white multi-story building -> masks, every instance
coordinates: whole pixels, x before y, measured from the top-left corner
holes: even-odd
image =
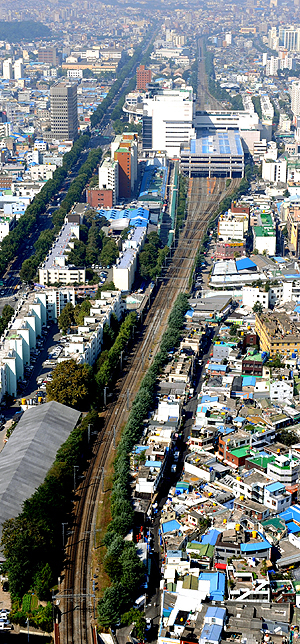
[[[65,346],[64,351],[64,356],[59,358],[59,362],[72,358],[81,364],[88,364],[92,366],[97,358],[102,349],[103,341],[103,331],[105,323],[110,325],[111,316],[113,312],[120,321],[124,312],[123,303],[120,291],[109,291],[101,293],[101,299],[93,301],[89,315],[85,317],[83,325],[79,327],[77,333],[68,335],[68,342]]]
[[[290,450],[289,456],[285,456],[280,454],[276,455],[276,459],[274,462],[268,463],[267,468],[267,475],[274,480],[289,486],[295,485],[297,483],[300,471],[300,461],[298,457],[293,455]]]
[[[221,216],[218,223],[218,232],[219,238],[225,241],[231,241],[243,240],[244,236],[244,225],[243,221],[237,219],[233,216],[229,217]]]
[[[300,81],[296,81],[292,82],[290,94],[291,94],[291,109],[294,115],[295,116],[296,116],[300,115]]]
[[[129,235],[128,239],[123,242],[122,251],[116,263],[113,267],[113,281],[116,287],[121,291],[130,291],[135,278],[138,254],[142,249],[145,241],[147,229],[146,227],[138,227],[131,233]]]
[[[143,149],[159,150],[165,151],[169,157],[179,156],[181,143],[188,143],[193,133],[193,121],[194,111],[193,90],[190,86],[184,89],[172,90],[163,90],[151,98],[146,98],[144,102],[143,131]]]
[[[58,236],[48,254],[45,260],[39,269],[39,282],[43,285],[54,284],[58,283],[64,285],[79,283],[85,283],[85,268],[68,265],[68,254],[74,247],[75,240],[79,238],[79,225],[68,221],[67,217],[65,222]]]
[[[40,165],[35,165],[30,168],[31,179],[34,181],[39,181],[41,180],[46,181],[53,178],[53,175],[56,169],[56,165],[54,164],[38,164]]]
[[[287,179],[287,159],[279,159],[275,160],[269,159],[263,159],[262,166],[262,176],[263,180],[268,181],[272,183],[286,183]]]
[[[13,78],[13,69],[12,60],[13,59],[9,58],[3,61],[3,73],[2,71],[3,78],[9,80]]]
[[[79,79],[83,78],[83,70],[81,69],[68,69],[67,72],[67,77],[73,79]]]
[[[17,80],[18,80],[24,77],[24,70],[23,59],[19,58],[21,59],[16,60],[14,64],[14,79]]]
[[[113,206],[118,202],[119,192],[119,165],[117,160],[109,159],[107,157],[99,168],[99,190],[110,189],[113,191]]]
[[[1,243],[5,236],[6,237],[15,225],[16,221],[16,220],[15,216],[0,216],[0,241]]]

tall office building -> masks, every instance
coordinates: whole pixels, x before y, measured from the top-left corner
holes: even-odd
[[[193,91],[192,87],[187,87],[183,89],[165,90],[160,91],[151,98],[145,98],[143,105],[144,109],[143,120],[143,149],[162,150],[166,151],[169,157],[179,156],[181,144],[189,141],[193,133],[193,120],[194,112]]]
[[[78,134],[77,92],[77,85],[65,82],[61,82],[51,87],[50,94],[51,124],[51,132],[54,138],[61,140],[72,140],[76,138]]]
[[[146,70],[144,65],[140,65],[137,69],[137,82],[136,89],[138,90],[142,90],[146,91],[147,87],[147,86],[151,81],[151,70],[147,69]]]
[[[3,61],[3,78],[5,79],[9,79],[9,80],[13,78],[13,73],[12,60],[13,59],[9,58]]]

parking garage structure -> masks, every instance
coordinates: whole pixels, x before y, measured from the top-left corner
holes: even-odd
[[[238,130],[230,130],[226,131],[216,130],[196,129],[196,138],[191,139],[188,146],[183,146],[181,150],[181,160],[180,158],[181,171],[190,177],[195,176],[216,176],[233,178],[244,176],[244,153],[240,135]]]

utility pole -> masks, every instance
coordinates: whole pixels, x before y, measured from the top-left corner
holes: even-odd
[[[127,410],[129,410],[130,394],[129,389],[127,389]]]
[[[90,442],[91,430],[91,426],[89,423],[88,428],[88,445]]]
[[[79,466],[73,466],[73,470],[74,482],[74,493],[76,490],[76,472],[79,468]]]
[[[104,387],[104,407],[106,407],[107,398],[107,394],[106,394],[108,387]]]
[[[104,492],[104,468],[102,465],[102,476],[101,474],[102,482],[102,492]]]
[[[123,356],[124,352],[122,349],[120,356],[120,369],[122,372],[123,366]]]
[[[65,526],[69,525],[67,524],[69,523],[62,523],[62,540],[63,548],[64,550],[65,542]]]
[[[116,447],[116,427],[114,424],[113,429],[113,449],[117,448]]]

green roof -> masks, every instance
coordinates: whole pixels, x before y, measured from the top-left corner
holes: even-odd
[[[267,528],[268,526],[275,527],[273,528],[279,531],[280,530],[285,531],[286,527],[286,526],[283,520],[278,517],[273,517],[275,518],[268,519],[261,522],[261,525],[265,528]]]
[[[198,577],[191,575],[186,575],[183,580],[183,589],[187,589],[198,590]]]
[[[249,454],[250,448],[249,446],[245,446],[245,447],[236,448],[236,449],[229,450],[231,454],[238,458],[243,458],[241,457],[246,456]]]
[[[270,229],[266,227],[260,226],[254,226],[254,229],[256,237],[266,237],[275,236],[276,234],[274,228]]]
[[[268,463],[275,461],[275,456],[271,455],[269,456],[265,456],[249,458],[248,460],[255,465],[257,465],[265,469],[267,468]]]
[[[197,543],[188,542],[187,545],[187,549],[192,550],[200,557],[205,556],[211,558],[214,556],[214,548],[211,544],[207,544]]]

